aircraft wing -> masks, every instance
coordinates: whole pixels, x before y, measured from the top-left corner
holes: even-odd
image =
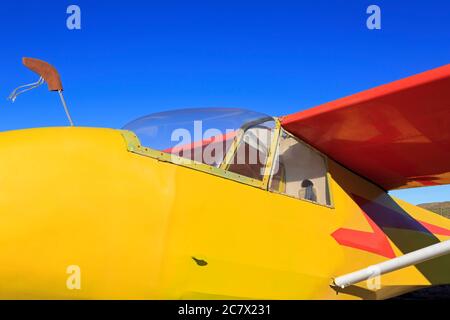
[[[342,165],[375,183],[386,190],[437,185],[450,184],[450,64],[445,66],[331,102],[281,118],[282,127],[310,144]]]

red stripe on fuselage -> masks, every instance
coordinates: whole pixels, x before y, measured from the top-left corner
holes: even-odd
[[[349,229],[343,228],[336,230],[332,235],[335,240],[340,244],[346,246],[370,252],[384,256],[388,258],[393,258],[396,256],[391,246],[387,237],[384,233],[370,218],[366,213],[362,212],[362,213],[368,222],[374,232],[368,232]]]
[[[432,233],[434,234],[446,236],[450,236],[450,230],[445,228],[434,225],[423,221],[419,221],[424,227]]]

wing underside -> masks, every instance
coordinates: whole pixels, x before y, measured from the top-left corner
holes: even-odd
[[[310,144],[334,160],[387,190],[416,187],[450,184],[450,64],[442,67],[328,103],[317,107],[281,118],[282,126],[287,130]]]

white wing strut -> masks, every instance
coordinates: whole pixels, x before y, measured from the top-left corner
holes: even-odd
[[[424,262],[450,253],[450,239],[409,253],[369,267],[364,269],[360,270],[335,278],[333,284],[343,289],[344,288],[362,281],[384,274]]]

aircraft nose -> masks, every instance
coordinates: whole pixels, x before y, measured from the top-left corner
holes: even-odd
[[[45,298],[103,298],[148,298],[161,292],[159,288],[164,244],[167,221],[173,202],[172,184],[165,186],[167,174],[155,159],[135,155],[128,151],[121,131],[109,129],[81,128],[64,127],[22,130],[0,133],[0,298]],[[68,290],[67,281],[78,267],[81,273],[81,289]]]

